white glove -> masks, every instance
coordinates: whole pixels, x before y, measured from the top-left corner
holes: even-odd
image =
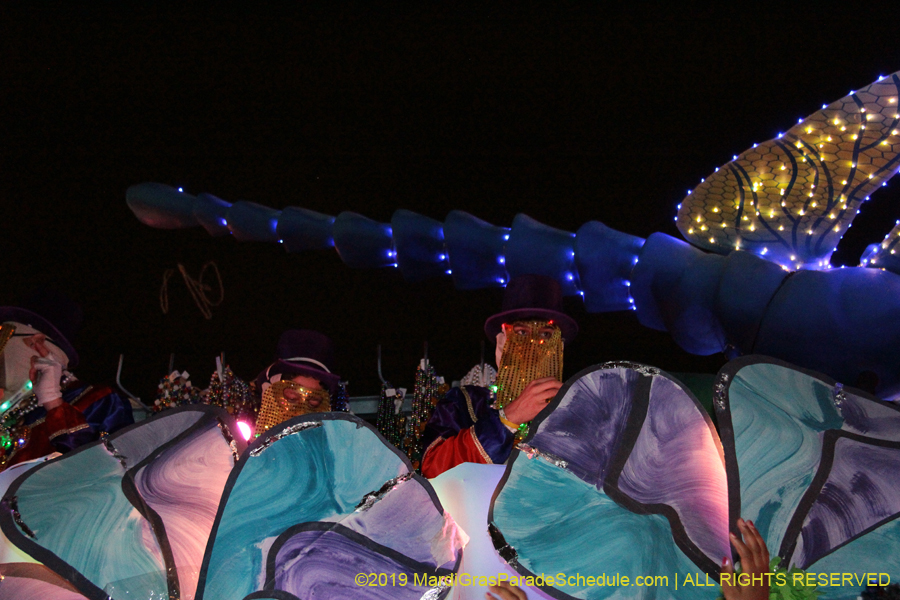
[[[60,385],[62,377],[63,365],[50,355],[46,357],[35,360],[35,367],[38,373],[36,382],[33,389],[39,405],[43,406],[62,397]]]

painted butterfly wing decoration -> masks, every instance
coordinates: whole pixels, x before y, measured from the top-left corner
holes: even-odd
[[[224,485],[238,455],[239,443],[231,436],[234,426],[226,412],[203,404],[176,409],[124,429],[111,436],[40,465],[25,473],[10,486],[3,499],[4,510],[0,512],[0,525],[8,539],[69,584],[69,588],[90,599],[123,598],[193,598],[205,547]],[[0,595],[15,593],[0,586]],[[60,591],[49,597],[69,597]],[[43,576],[43,583],[59,583]]]
[[[598,575],[598,569],[606,574],[668,576],[668,586],[618,588],[614,586],[542,586],[543,591],[557,598],[609,598],[625,592],[629,598],[709,598],[710,588],[694,586],[677,590],[671,577],[691,573],[715,583],[721,558],[729,554],[727,481],[722,449],[711,420],[697,400],[681,384],[657,369],[629,363],[613,363],[585,370],[570,380],[536,421],[522,451],[515,451],[495,494],[489,518],[500,555],[522,575],[565,572]]]
[[[347,413],[323,413],[295,418],[273,427],[251,444],[228,479],[206,555],[197,598],[224,600],[332,598],[443,598],[449,590],[426,583],[432,578],[452,575],[458,567],[467,538],[444,511],[428,481],[416,474],[409,460],[389,444],[370,425]],[[359,573],[381,575],[396,585],[355,579]]]
[[[824,376],[771,358],[755,356],[734,360],[721,370],[716,388],[715,402],[728,469],[732,521],[739,516],[753,520],[773,555],[781,556],[783,566],[796,566],[811,572],[853,574],[853,581],[840,586],[821,588],[826,599],[855,599],[866,586],[866,573],[887,573],[893,582],[900,578],[900,426],[900,408],[859,391],[847,388]]]

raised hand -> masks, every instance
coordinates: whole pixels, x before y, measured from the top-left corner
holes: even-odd
[[[734,566],[728,556],[723,560],[722,571],[722,587],[725,600],[768,600],[770,579],[769,570],[769,553],[764,541],[752,522],[739,518],[737,524],[742,536],[743,540],[734,534],[730,534],[731,543],[737,550],[740,557],[741,571],[735,579]]]
[[[518,397],[504,408],[506,418],[517,425],[531,421],[554,397],[563,384],[553,377],[546,377],[530,382]]]

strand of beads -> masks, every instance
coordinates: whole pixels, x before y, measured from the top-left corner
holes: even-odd
[[[230,367],[226,365],[222,369],[222,376],[220,380],[219,371],[214,371],[211,377],[209,389],[206,396],[206,402],[212,405],[222,407],[236,419],[244,420],[252,423],[256,422],[260,406],[259,402],[255,400],[247,383],[234,375]]]
[[[396,401],[404,399],[402,391],[394,387],[388,382],[383,382],[380,399],[376,416],[376,426],[381,434],[393,445],[400,448],[404,440],[405,418],[398,409]]]
[[[177,370],[162,378],[158,386],[157,398],[154,403],[153,409],[157,412],[167,409],[188,404],[195,404],[201,402],[201,391],[193,386],[190,380],[190,374],[186,371],[180,374]]]

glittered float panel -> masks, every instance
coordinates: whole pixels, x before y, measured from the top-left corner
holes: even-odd
[[[259,438],[244,454],[228,482],[204,563],[205,585],[197,597],[220,600],[241,600],[252,593],[277,592],[277,581],[306,589],[317,584],[307,577],[276,579],[273,570],[278,541],[287,531],[318,522],[340,523],[354,538],[360,560],[383,547],[408,561],[417,561],[434,568],[456,567],[465,537],[443,511],[428,482],[412,474],[411,464],[369,426],[353,416],[337,413],[303,416],[280,424]],[[358,570],[345,574],[350,582]],[[323,573],[323,586],[331,575]],[[347,550],[346,540],[342,540],[342,549]],[[281,590],[293,594],[295,590]]]
[[[900,512],[900,449],[875,446],[849,438],[837,438],[834,442],[833,461],[826,480],[819,491],[805,519],[797,545],[788,561],[803,567],[810,565],[857,534],[892,518]]]
[[[220,411],[206,406],[165,413],[132,426],[102,441],[87,446],[32,470],[9,489],[4,500],[17,508],[21,517],[18,525],[9,511],[0,515],[0,524],[12,542],[73,583],[80,592],[90,598],[165,598],[177,589],[177,574],[171,563],[171,553],[160,518],[143,500],[134,486],[134,467],[151,461],[175,440],[182,439],[214,422]],[[20,525],[24,526],[36,536],[32,539]]]
[[[203,557],[224,486],[235,462],[231,448],[223,435],[218,422],[208,421],[189,436],[170,444],[162,453],[146,464],[134,470],[134,485],[138,493],[162,521],[171,555],[171,564],[177,572],[181,600],[193,600]]]
[[[799,566],[813,572],[855,573],[860,579],[866,572],[889,573],[893,582],[900,576],[900,527],[896,518],[900,513],[900,482],[896,475],[900,466],[900,432],[897,427],[900,411],[893,405],[843,386],[824,376],[767,357],[745,357],[732,362],[718,376],[727,394],[716,401],[731,481],[739,484],[740,496],[732,492],[732,512],[753,520],[773,554],[777,553],[786,564]],[[823,588],[824,599],[856,598],[865,584]]]
[[[575,380],[551,414],[547,416],[530,443],[548,453],[557,456],[565,456],[569,470],[588,483],[600,486],[605,479],[609,463],[618,449],[630,413],[632,399],[640,374],[629,368],[608,368]]]
[[[728,497],[724,459],[718,437],[710,428],[707,416],[676,382],[661,376],[653,378],[647,411],[639,434],[616,485],[627,497],[644,506],[665,506],[671,508],[691,541],[713,562],[728,555]]]
[[[432,589],[428,584],[429,579],[452,574],[448,569],[436,570],[380,545],[336,523],[308,523],[296,531],[288,530],[273,547],[271,561],[275,589],[288,591],[300,598],[334,599],[351,598],[379,600],[407,599],[418,600]],[[355,578],[359,573],[370,574],[366,579],[372,585],[360,585]]]
[[[514,454],[492,505],[490,519],[517,554],[510,564],[521,573],[576,573],[669,576],[671,587],[629,588],[595,586],[543,589],[558,598],[704,598],[710,593],[702,587],[674,590],[674,576],[706,571],[714,580],[720,559],[727,551],[727,485],[722,451],[710,420],[701,407],[681,386],[656,369],[625,363],[597,367],[573,377],[554,402],[558,405],[537,427],[529,441],[531,460],[520,452]]]
[[[7,563],[0,566],[0,600],[86,600],[84,596],[77,592],[71,584],[43,565],[32,563]]]

